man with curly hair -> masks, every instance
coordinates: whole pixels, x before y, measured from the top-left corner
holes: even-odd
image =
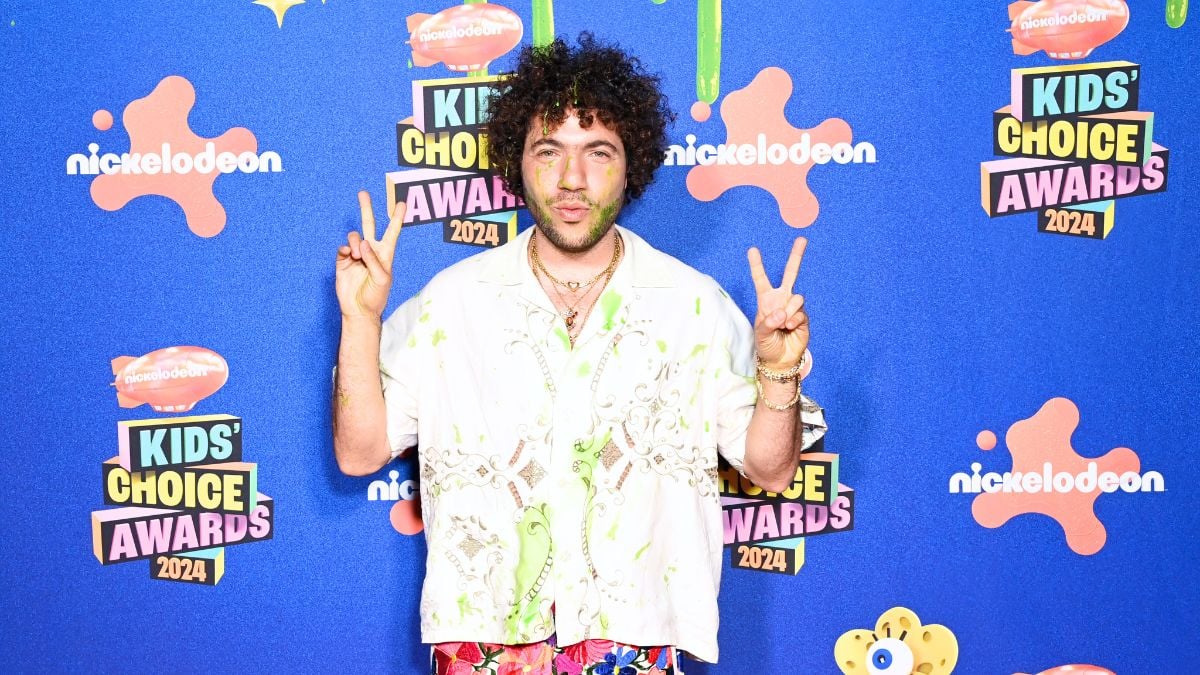
[[[506,244],[448,267],[383,323],[403,205],[378,241],[368,195],[360,193],[364,235],[352,231],[338,253],[336,283],[342,319],[334,409],[334,445],[339,468],[351,475],[369,475],[420,440],[421,500],[429,554],[421,604],[421,639],[434,645],[434,673],[678,673],[677,649],[716,662],[717,594],[722,563],[723,533],[717,470],[718,454],[761,487],[778,492],[791,486],[801,451],[825,431],[821,409],[801,395],[798,382],[809,333],[802,297],[792,292],[806,241],[797,237],[779,287],[770,284],[756,248],[747,254],[759,304],[753,326],[714,280],[654,248],[615,220],[626,201],[641,197],[666,153],[665,127],[673,117],[654,77],[635,59],[584,34],[575,48],[561,41],[521,52],[515,71],[499,82],[489,107],[489,156],[511,193],[522,194],[536,224]]]

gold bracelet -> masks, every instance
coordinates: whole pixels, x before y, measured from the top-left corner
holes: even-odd
[[[761,374],[769,380],[777,382],[787,382],[798,379],[801,370],[805,363],[805,356],[803,355],[798,363],[785,371],[778,371],[767,368],[763,363],[760,357],[756,353],[756,366],[757,372]]]
[[[757,387],[758,397],[767,408],[778,411],[785,411],[790,409],[796,405],[801,399],[801,389],[799,381],[797,381],[796,393],[792,400],[783,405],[772,403],[765,395],[761,379],[755,378]]]

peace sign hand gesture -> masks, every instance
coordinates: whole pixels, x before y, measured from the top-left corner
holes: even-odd
[[[360,191],[358,195],[363,233],[352,231],[348,234],[348,243],[338,249],[335,279],[336,291],[343,318],[355,318],[364,317],[379,321],[386,306],[392,278],[392,267],[397,240],[401,230],[405,211],[405,204],[397,204],[382,238],[376,241],[376,226],[370,196],[366,191]]]
[[[749,265],[757,296],[757,313],[754,324],[758,355],[764,366],[773,370],[785,371],[799,363],[808,345],[809,333],[808,318],[803,308],[804,296],[792,293],[807,243],[806,238],[797,236],[785,267],[781,287],[773,287],[764,270],[761,254],[756,247],[748,250]]]

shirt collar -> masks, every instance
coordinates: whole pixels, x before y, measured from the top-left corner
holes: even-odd
[[[670,269],[661,264],[656,264],[655,257],[650,255],[652,248],[645,240],[631,231],[618,225],[613,225],[621,236],[624,247],[623,259],[618,266],[618,271],[627,271],[629,284],[634,287],[675,287],[676,280]],[[528,261],[528,242],[536,226],[530,226],[508,243],[494,250],[480,268],[479,281],[501,285],[520,285],[530,269]]]

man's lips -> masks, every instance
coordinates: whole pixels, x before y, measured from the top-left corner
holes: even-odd
[[[558,203],[551,208],[560,215],[564,220],[573,221],[582,219],[590,209],[588,205],[580,203]]]

